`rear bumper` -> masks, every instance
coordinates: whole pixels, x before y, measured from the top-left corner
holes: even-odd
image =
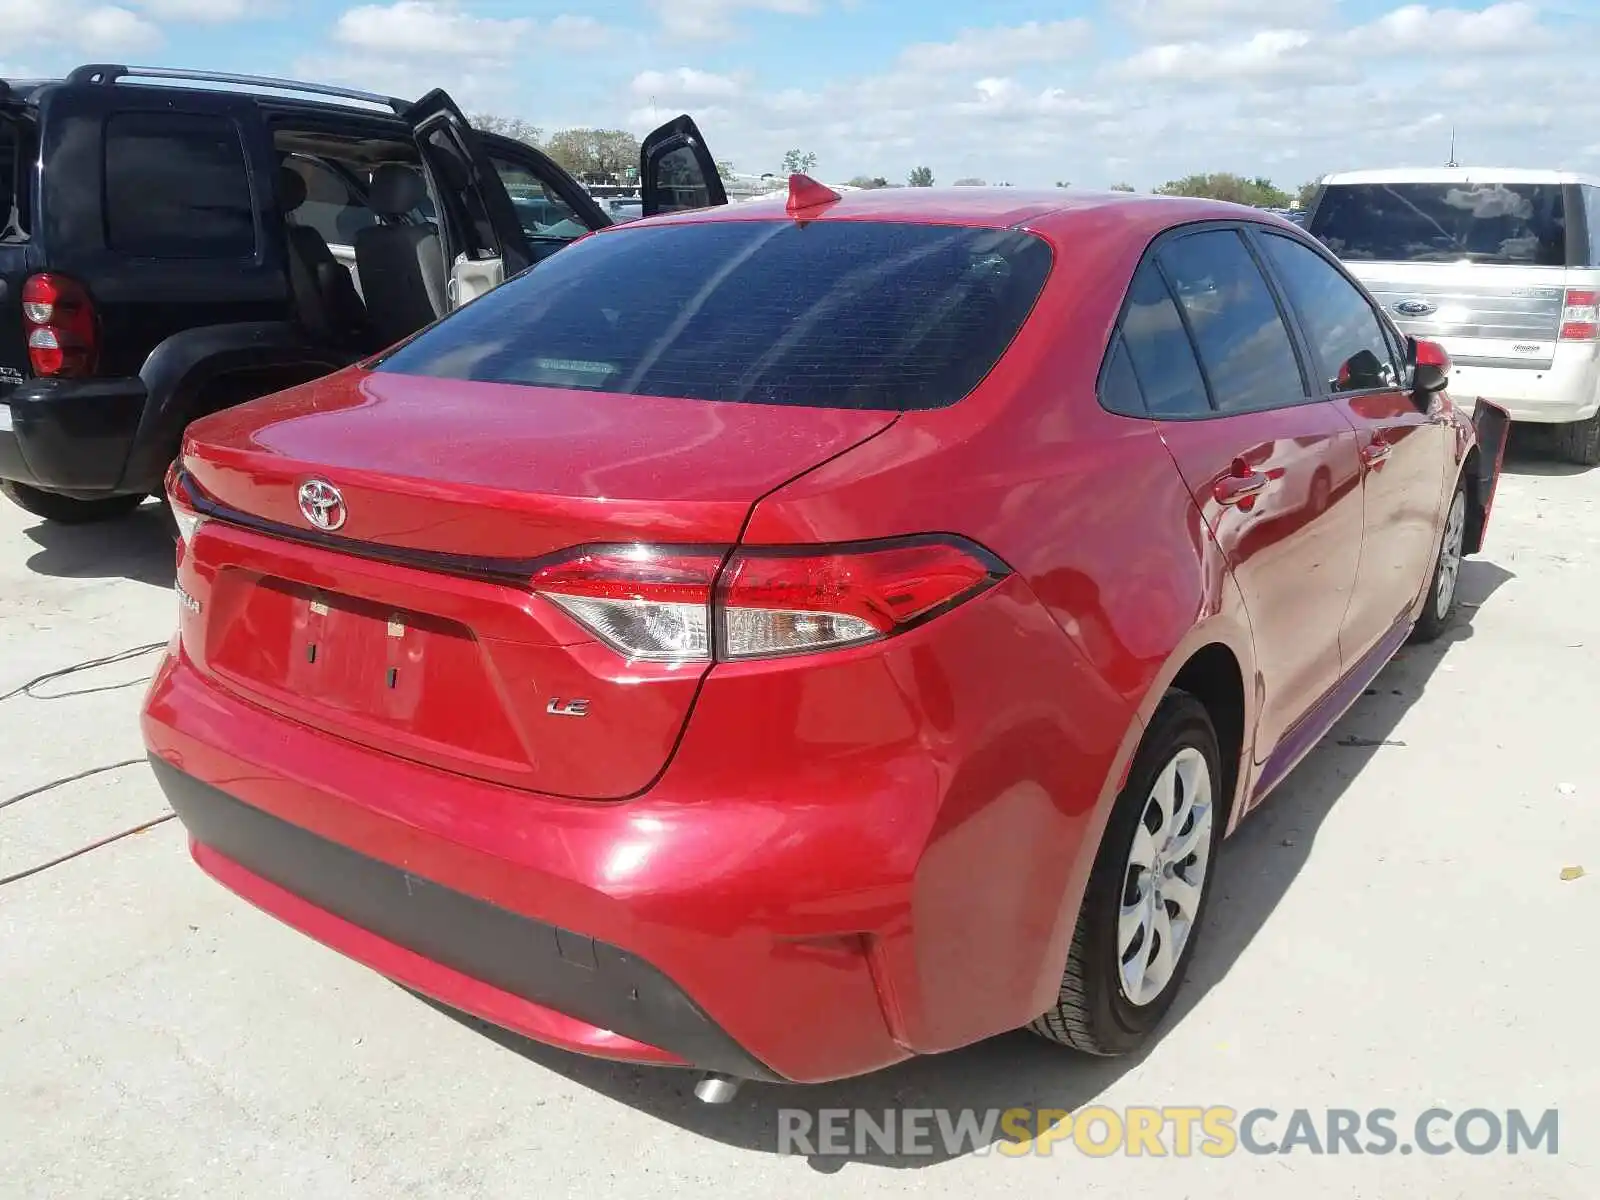
[[[705,687],[672,763],[647,793],[627,802],[570,801],[457,775],[334,737],[263,710],[211,680],[177,644],[152,683],[143,714],[144,739],[203,868],[244,897],[311,936],[437,1000],[545,1043],[603,1057],[813,1083],[862,1074],[918,1054],[945,1051],[1025,1024],[1053,1002],[1117,768],[1137,743],[1136,722],[1110,704],[1062,703],[1062,680],[1083,676],[1065,637],[1016,579],[886,647],[839,652],[827,667],[783,663],[733,667]],[[913,679],[932,689],[926,709]]]
[[[746,1079],[778,1079],[705,1015],[669,978],[637,956],[589,937],[516,914],[334,843],[246,804],[154,757],[151,764],[169,801],[190,834],[195,861],[219,881],[321,941],[447,1003],[523,1029],[540,1040],[572,1050],[665,1065],[693,1064]]]
[[[1514,421],[1536,423],[1564,423],[1586,419],[1600,409],[1600,359],[1591,348],[1562,346],[1550,368],[1534,369],[1476,366],[1455,359],[1448,389],[1458,403],[1470,410],[1475,399],[1482,398],[1504,407]]]
[[[148,480],[125,481],[125,472],[136,443],[146,404],[146,390],[139,378],[100,380],[33,380],[21,383],[0,400],[0,478],[84,499],[126,492],[142,493],[152,490]]]

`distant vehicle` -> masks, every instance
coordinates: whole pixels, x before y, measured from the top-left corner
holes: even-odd
[[[629,1062],[702,1068],[701,1098],[725,1097],[736,1079],[823,1082],[1025,1027],[1085,1053],[1126,1054],[1148,1043],[1179,989],[1219,881],[1221,842],[1287,775],[1408,639],[1436,639],[1457,614],[1460,563],[1484,544],[1506,421],[1485,406],[1476,421],[1450,401],[1445,353],[1398,332],[1333,256],[1289,222],[1214,201],[1002,189],[886,189],[845,194],[799,180],[783,206],[735,205],[600,230],[374,361],[196,423],[168,488],[178,523],[179,632],[146,697],[143,730],[157,775],[205,871],[294,927],[430,996],[549,1044]]]
[[[33,515],[65,524],[115,518],[158,491],[188,423],[197,416],[326,374],[406,337],[505,278],[614,221],[568,172],[532,146],[472,129],[446,93],[437,90],[414,102],[319,83],[162,68],[88,64],[55,81],[0,82],[0,491]],[[641,149],[642,207],[652,212],[726,202],[714,165],[692,121],[681,116],[648,136]]]
[[[1582,465],[1600,465],[1600,178],[1565,172],[1521,169],[1433,168],[1354,172],[1328,176],[1311,208],[1307,229],[1345,261],[1405,332],[1443,344],[1453,362],[1452,392],[1461,397],[1483,396],[1504,406],[1516,421],[1554,425],[1563,457]]]

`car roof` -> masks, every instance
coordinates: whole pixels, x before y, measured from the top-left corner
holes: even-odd
[[[1028,229],[1048,233],[1061,231],[1093,213],[1099,225],[1109,220],[1133,233],[1152,235],[1165,227],[1194,221],[1252,219],[1297,230],[1292,223],[1263,210],[1213,200],[1134,193],[1063,189],[1036,190],[1007,187],[951,187],[939,188],[898,187],[845,191],[834,203],[803,214],[804,221],[853,220],[933,224],[953,224],[996,229]],[[786,214],[787,191],[717,208],[689,210],[628,224],[627,230],[656,225],[732,221],[771,220]]]
[[[1548,169],[1508,167],[1420,167],[1349,171],[1330,175],[1323,180],[1325,185],[1419,183],[1445,183],[1600,184],[1600,178],[1571,171]]]

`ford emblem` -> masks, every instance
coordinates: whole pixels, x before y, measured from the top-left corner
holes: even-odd
[[[1394,307],[1398,313],[1408,316],[1424,316],[1432,313],[1437,310],[1435,305],[1427,301],[1419,299],[1409,299],[1397,303]]]

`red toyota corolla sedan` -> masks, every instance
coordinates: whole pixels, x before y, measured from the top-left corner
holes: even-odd
[[[413,989],[543,1042],[617,1060],[700,1068],[714,1092],[737,1079],[823,1082],[1021,1028],[1099,1055],[1135,1049],[1169,1008],[1215,891],[1218,842],[1279,783],[1409,637],[1435,638],[1453,616],[1460,560],[1481,546],[1504,445],[1504,414],[1480,406],[1476,425],[1448,396],[1443,352],[1404,338],[1332,256],[1286,220],[1207,201],[991,190],[827,193],[799,179],[791,201],[689,213],[608,229],[554,256],[372,362],[197,423],[169,480],[179,527],[179,631],[148,695],[143,727],[154,767],[204,869],[256,906]]]

